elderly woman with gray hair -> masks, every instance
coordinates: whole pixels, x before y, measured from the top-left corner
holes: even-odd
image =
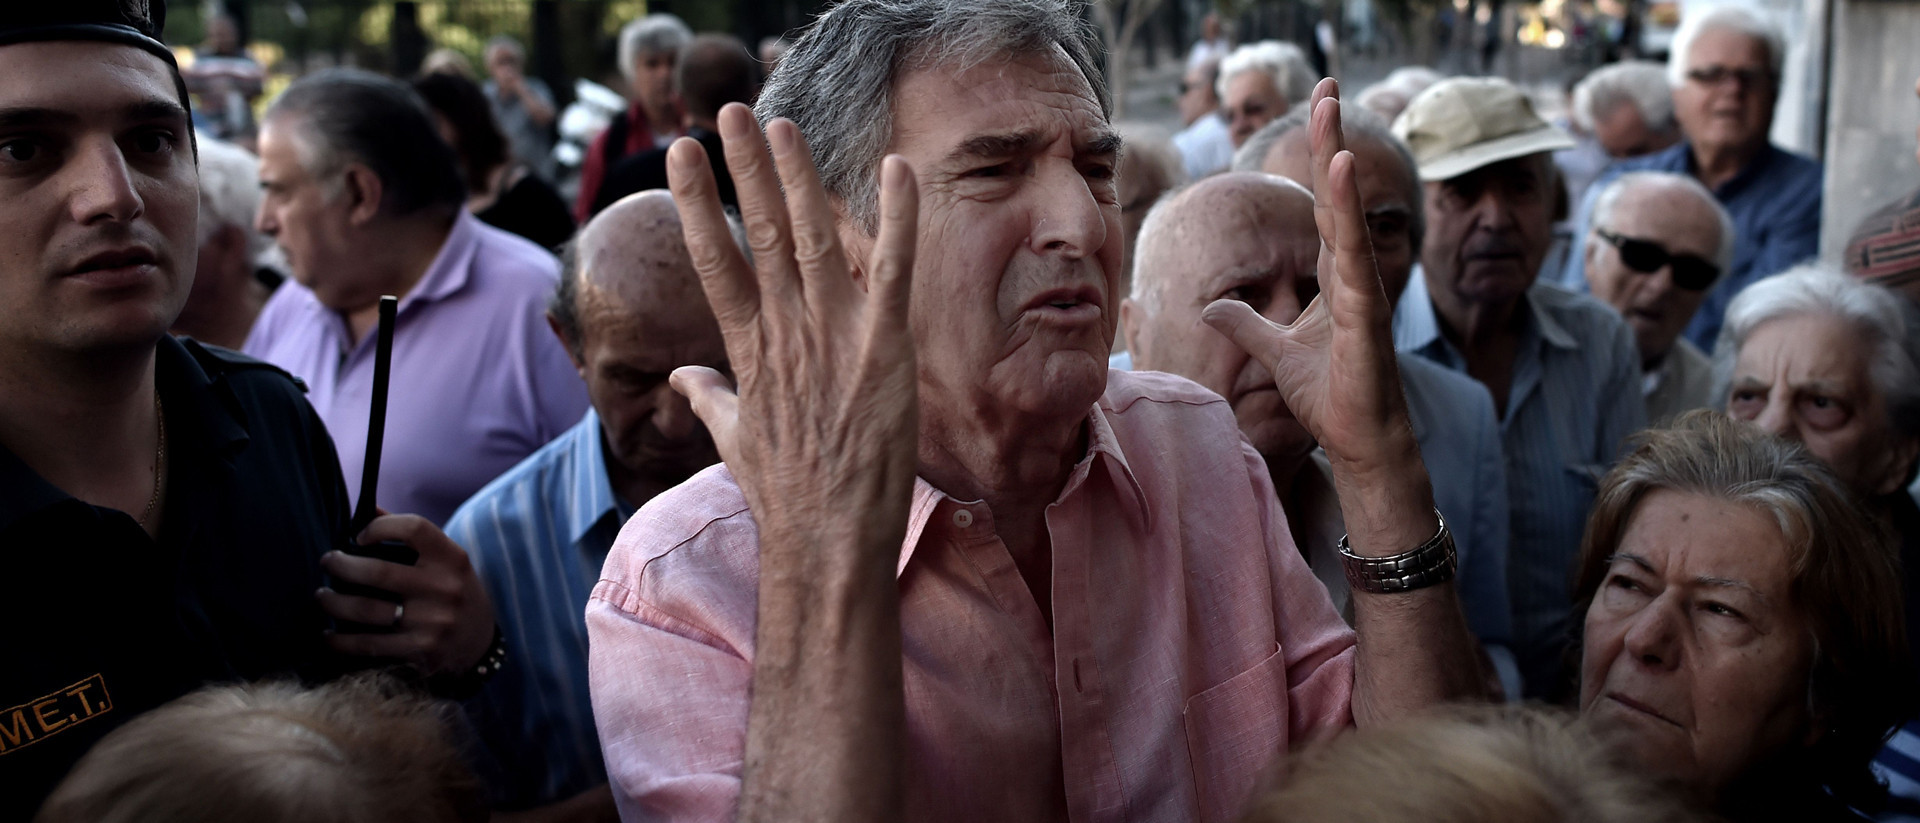
[[[1727,410],[1734,417],[1752,421],[1778,436],[1799,442],[1831,468],[1898,539],[1906,568],[1920,571],[1920,510],[1906,490],[1920,462],[1920,323],[1911,307],[1889,289],[1854,279],[1826,266],[1806,265],[1758,282],[1741,292],[1729,308],[1716,350],[1716,372],[1722,385],[1728,385]],[[1920,576],[1908,575],[1908,597],[1920,594]],[[1909,634],[1920,638],[1920,628],[1909,619]]]
[[[1672,429],[1643,431],[1630,454],[1602,481],[1576,568],[1575,613],[1582,628],[1578,709],[1598,730],[1617,735],[1630,759],[1651,775],[1664,777],[1727,820],[1858,820],[1854,809],[1875,809],[1886,795],[1868,765],[1894,728],[1912,710],[1913,672],[1904,625],[1899,566],[1886,538],[1817,452],[1712,411],[1685,414]]]

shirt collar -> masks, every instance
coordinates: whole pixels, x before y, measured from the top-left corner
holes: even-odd
[[[612,488],[605,461],[601,424],[594,409],[589,408],[582,420],[561,437],[571,439],[567,446],[572,464],[571,493],[567,496],[572,505],[565,515],[569,541],[574,545],[581,545],[595,528],[603,522],[609,514],[618,512],[618,503]]]
[[[227,459],[249,440],[243,412],[228,394],[215,390],[216,377],[211,377],[182,342],[170,336],[163,336],[156,346],[155,379],[171,432],[179,434],[171,440],[178,445],[194,444],[194,449],[169,450],[185,462],[197,451]],[[0,445],[0,531],[10,527],[15,521],[38,511],[75,498],[45,480],[6,447]]]
[[[1720,198],[1730,197],[1751,184],[1772,166],[1783,152],[1768,141],[1749,163],[1728,180],[1716,187],[1713,193]],[[1667,162],[1674,170],[1697,176],[1698,167],[1690,141],[1684,140],[1666,151],[1678,153],[1679,163]]]
[[[1578,341],[1559,321],[1541,299],[1542,290],[1551,287],[1537,282],[1528,289],[1523,298],[1526,303],[1534,321],[1533,326],[1543,340],[1559,349],[1576,350],[1580,347]]]
[[[457,293],[467,285],[479,243],[479,221],[463,209],[455,219],[443,244],[427,271],[413,288],[402,298],[398,307],[398,312],[406,312],[411,304],[435,302]]]
[[[1133,472],[1110,422],[1104,399],[1090,410],[1087,422],[1088,444],[1087,453],[1072,471],[1056,503],[1077,492],[1097,466],[1107,472],[1115,487],[1120,490],[1124,509],[1142,531],[1151,531],[1153,522],[1146,496]],[[896,577],[903,573],[937,511],[948,501],[960,502],[933,486],[923,478],[916,476],[905,536],[896,567]]]
[[[1438,318],[1426,285],[1423,269],[1416,267],[1405,291],[1396,307],[1393,325],[1396,350],[1421,352],[1443,339]],[[1578,349],[1578,342],[1553,315],[1540,299],[1541,290],[1549,286],[1537,282],[1522,295],[1525,309],[1533,321],[1531,327],[1549,344],[1565,349]]]

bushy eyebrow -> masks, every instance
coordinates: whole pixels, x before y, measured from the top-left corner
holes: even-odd
[[[1737,589],[1747,592],[1762,602],[1770,605],[1771,601],[1766,595],[1750,584],[1743,581],[1728,578],[1705,575],[1693,577],[1693,584],[1700,587]],[[1618,561],[1626,561],[1638,567],[1649,574],[1658,574],[1649,560],[1637,555],[1624,552],[1616,552],[1608,557],[1609,566]]]
[[[1046,143],[1046,136],[1038,130],[1023,130],[1009,133],[976,135],[962,142],[948,154],[949,160],[989,159],[1020,156],[1036,151]],[[1104,128],[1093,134],[1084,144],[1075,147],[1078,155],[1117,156],[1123,148],[1124,140],[1116,131]]]

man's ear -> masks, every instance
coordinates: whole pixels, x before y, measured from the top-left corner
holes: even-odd
[[[1150,355],[1146,350],[1146,335],[1140,331],[1141,322],[1144,318],[1144,311],[1130,298],[1123,298],[1120,304],[1119,320],[1120,332],[1135,368],[1145,370],[1149,368],[1144,362],[1150,362]]]
[[[370,167],[360,163],[349,163],[343,173],[343,195],[347,200],[350,224],[358,226],[366,225],[378,216],[384,192],[382,182]]]
[[[1882,478],[1875,489],[1876,494],[1882,496],[1894,493],[1904,488],[1912,477],[1915,460],[1920,458],[1920,438],[1912,437],[1902,437],[1897,440],[1888,451]]]
[[[584,381],[586,377],[586,368],[580,353],[580,347],[563,329],[560,322],[549,312],[546,317],[549,327],[561,343],[569,358]]]
[[[852,276],[856,284],[864,293],[867,288],[867,274],[865,270],[877,238],[865,233],[859,225],[859,221],[848,218],[837,200],[834,204],[836,220],[836,232]]]

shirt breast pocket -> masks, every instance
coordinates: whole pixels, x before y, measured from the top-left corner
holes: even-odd
[[[1267,767],[1287,746],[1287,710],[1284,656],[1276,645],[1275,651],[1260,663],[1188,699],[1183,713],[1200,822],[1232,820],[1239,813]]]

